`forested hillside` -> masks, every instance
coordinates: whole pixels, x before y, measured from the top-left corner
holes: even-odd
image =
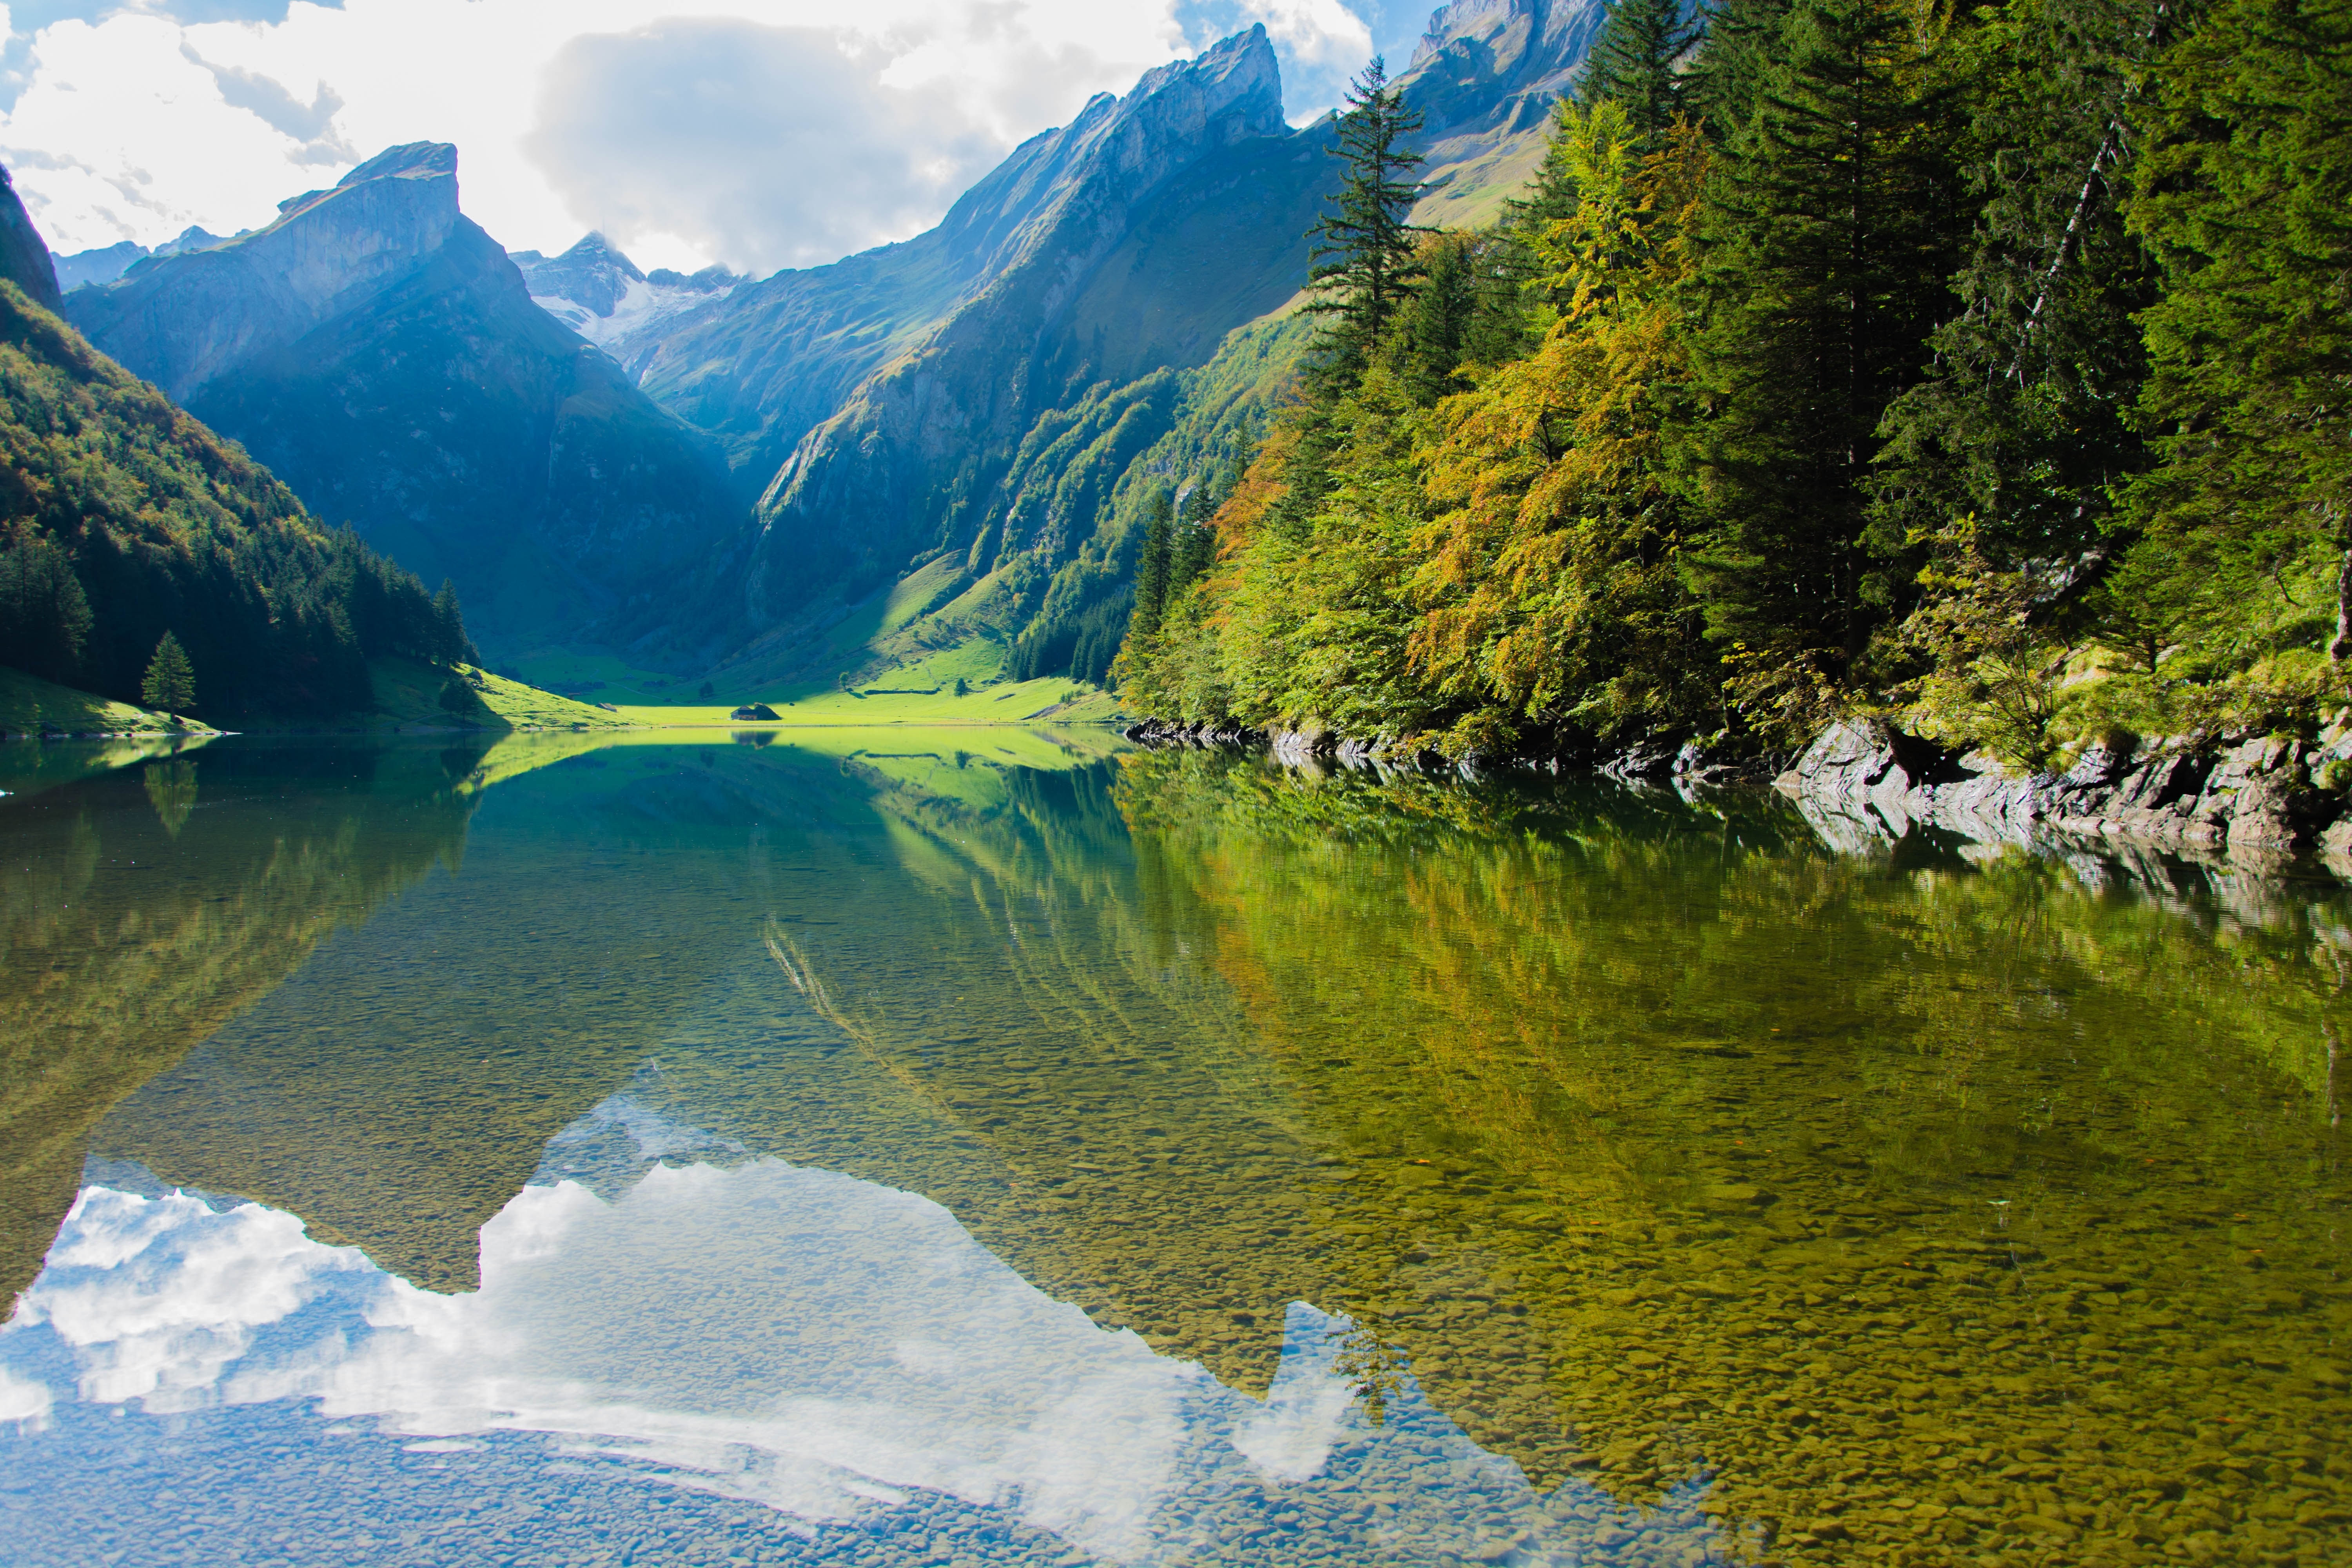
[[[1149,713],[1431,742],[1457,755],[1690,737],[1733,753],[1788,747],[1836,713],[1872,709],[1924,735],[2038,766],[2087,738],[2291,726],[2345,699],[2352,636],[2343,390],[2352,368],[2352,8],[2336,0],[2028,0],[1931,11],[1880,0],[1726,0],[1701,35],[1672,0],[1620,0],[1527,198],[1497,230],[1454,235],[1412,229],[1412,110],[1373,73],[1340,127],[1351,148],[1317,280],[1323,324],[1298,395],[1197,544],[1147,559],[1118,669],[1127,696]]]
[[[418,579],[367,549],[351,531],[320,529],[285,486],[142,381],[94,351],[73,329],[9,280],[0,282],[0,665],[123,700],[139,701],[166,636],[182,650],[194,697],[167,706],[218,722],[252,717],[322,716],[372,706],[368,658],[390,653],[444,662],[474,657],[453,595],[429,595]]]

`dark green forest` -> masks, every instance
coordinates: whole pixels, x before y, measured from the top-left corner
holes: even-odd
[[[106,357],[11,282],[0,282],[0,665],[128,702],[172,687],[148,679],[179,647],[194,692],[183,710],[212,721],[316,717],[372,707],[368,658],[393,654],[443,663],[478,662],[453,591],[429,594],[416,577],[367,549],[350,530],[323,529],[269,472]]]
[[[1692,23],[1675,0],[1618,0],[1576,98],[1559,106],[1545,165],[1506,224],[1478,235],[1414,230],[1411,111],[1374,68],[1351,94],[1311,287],[1322,330],[1301,385],[1242,476],[1193,481],[1218,502],[1198,542],[1172,517],[1143,567],[1116,673],[1130,702],[1153,716],[1312,728],[1486,755],[1691,735],[1732,755],[1789,748],[1836,715],[1872,712],[1914,732],[2039,768],[2091,738],[2296,728],[2347,700],[2352,637],[2347,404],[2352,387],[2352,8],[2345,0],[2028,0],[1937,6],[1880,0],[1726,0]]]

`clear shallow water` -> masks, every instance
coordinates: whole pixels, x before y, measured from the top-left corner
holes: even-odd
[[[1097,739],[903,732],[694,748],[526,738],[485,752],[226,742],[93,776],[0,758],[4,961],[0,1267],[25,1294],[0,1336],[0,1556],[13,1563],[1165,1562],[2335,1562],[2352,1554],[2343,1180],[2334,1083],[2347,906],[2330,886],[2163,863],[1988,855],[1916,838],[1877,858],[1834,856],[1772,802],[1290,775],[1205,756],[1106,755]]]

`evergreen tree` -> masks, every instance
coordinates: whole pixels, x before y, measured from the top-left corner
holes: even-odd
[[[1979,214],[1956,284],[1960,310],[1933,335],[1934,374],[1899,397],[1885,416],[1874,542],[1882,554],[1900,554],[1910,540],[1943,538],[1968,517],[1971,549],[1998,569],[2074,560],[2098,544],[2114,487],[2142,464],[2140,442],[2128,419],[2146,366],[2134,313],[2155,300],[2156,272],[2143,245],[2125,229],[2123,197],[2136,134],[2130,113],[2139,75],[2157,51],[2167,0],[2014,0],[1969,38],[1959,74],[1980,81],[1970,134],[1975,152],[1965,178]]]
[[[1188,494],[1172,549],[1167,598],[1171,601],[1204,574],[1214,561],[1216,546],[1213,520],[1219,503],[1206,480],[1195,483]]]
[[[1753,116],[1717,156],[1700,226],[1705,261],[1690,296],[1689,344],[1699,416],[1677,438],[1676,458],[1708,526],[1701,548],[1685,557],[1693,585],[1706,602],[1709,632],[1730,649],[1741,703],[1759,722],[1809,723],[1822,686],[1843,679],[1889,597],[1885,579],[1871,580],[1864,537],[1868,479],[1883,410],[1918,372],[1928,331],[1949,313],[1960,202],[1949,151],[1953,128],[1908,11],[1887,0],[1797,0]]]
[[[1144,537],[1138,566],[1131,627],[1146,638],[1158,630],[1170,593],[1175,520],[1171,498],[1164,487],[1157,488],[1146,503]]]
[[[2216,595],[2221,614],[2249,589],[2316,557],[2336,590],[2326,653],[2337,666],[2352,656],[2352,447],[2343,409],[2352,379],[2352,6],[2344,0],[2228,0],[2203,28],[2173,49],[2158,72],[2158,139],[2138,178],[2131,222],[2155,248],[2166,271],[2166,296],[2142,317],[2151,365],[2141,409],[2157,434],[2158,467],[2133,490],[2134,510],[2164,545],[2188,554],[2193,584]]]
[[[1395,366],[1407,389],[1423,405],[1433,405],[1444,396],[1466,389],[1468,383],[1458,373],[1465,358],[1479,304],[1468,237],[1444,235],[1425,248],[1424,277],[1403,312],[1394,345]]]
[[[453,675],[443,684],[437,698],[438,707],[455,715],[472,716],[480,707],[479,697],[473,687],[460,677]]]
[[[1721,0],[1710,8],[1704,43],[1684,88],[1687,105],[1701,117],[1718,142],[1727,142],[1750,121],[1780,58],[1780,36],[1792,9],[1792,0]]]
[[[19,668],[59,683],[72,684],[79,672],[94,618],[68,552],[55,539],[19,521],[12,531],[0,531],[0,665]]]
[[[176,637],[168,630],[163,636],[149,664],[142,684],[142,701],[151,708],[172,715],[191,710],[196,700],[193,666]]]
[[[1423,232],[1407,221],[1422,188],[1407,176],[1424,161],[1401,143],[1423,125],[1423,116],[1405,106],[1401,91],[1388,84],[1382,61],[1376,58],[1351,85],[1328,152],[1345,163],[1344,179],[1327,213],[1308,233],[1318,241],[1310,252],[1308,310],[1332,319],[1319,341],[1317,384],[1327,398],[1353,384],[1364,371],[1399,311],[1407,304],[1418,277],[1417,236]]]
[[[1522,239],[1573,215],[1579,199],[1574,174],[1564,149],[1570,118],[1579,107],[1574,97],[1566,97],[1554,103],[1551,113],[1552,123],[1544,156],[1528,183],[1526,195],[1506,199],[1507,232]],[[1532,258],[1524,256],[1517,259],[1522,275],[1532,269]]]
[[[1645,156],[1663,149],[1670,127],[1686,110],[1689,79],[1677,68],[1678,62],[1696,46],[1703,34],[1703,22],[1685,19],[1684,0],[1612,0],[1600,35],[1589,53],[1577,92],[1578,102],[1586,109],[1610,100],[1623,105],[1640,153]]]
[[[449,665],[479,663],[479,656],[466,630],[458,600],[452,580],[445,576],[444,582],[433,599],[431,608],[435,626],[434,662]]]

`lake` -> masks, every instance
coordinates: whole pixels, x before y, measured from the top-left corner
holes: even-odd
[[[1099,731],[908,731],[370,743],[226,737],[198,747],[0,746],[0,1559],[11,1564],[972,1563],[2322,1563],[2352,1561],[2352,1238],[2337,1083],[2352,901],[2316,869],[1909,837],[1831,844],[1777,796],[1681,796],[1591,779],[1289,773],[1259,757],[1134,752]]]

